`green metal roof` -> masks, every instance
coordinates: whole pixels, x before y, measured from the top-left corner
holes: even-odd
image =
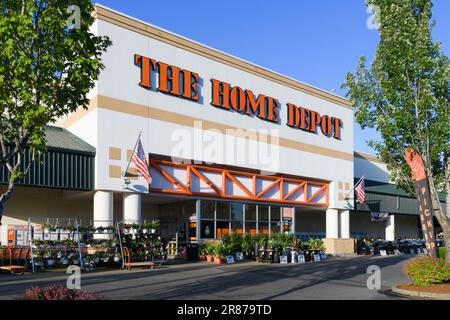
[[[96,149],[92,146],[67,130],[63,128],[52,126],[46,126],[46,138],[47,142],[46,144],[49,149],[55,149],[59,150],[72,151],[78,153],[83,153],[88,154],[95,155]]]
[[[388,183],[370,180],[365,180],[365,191],[368,193],[381,194],[395,196],[413,198],[415,199],[415,195],[412,195],[405,191],[397,187],[397,185]],[[445,196],[443,193],[439,193],[440,201],[445,202]],[[360,180],[355,178],[355,184]]]

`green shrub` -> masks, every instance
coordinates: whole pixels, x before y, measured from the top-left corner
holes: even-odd
[[[256,240],[260,248],[267,248],[268,244],[268,239],[269,241],[268,235],[264,234],[257,234],[256,236]]]
[[[211,256],[215,255],[216,245],[216,243],[214,242],[209,242],[205,244],[205,251],[204,251],[206,255],[211,255]]]
[[[317,239],[309,238],[307,242],[303,243],[306,245],[312,250],[325,250],[325,247],[323,242],[321,239]]]
[[[242,238],[242,251],[248,254],[254,250],[256,242],[256,238],[250,234],[244,234]]]
[[[446,255],[445,248],[446,247],[442,247],[438,248],[438,254],[440,259],[445,260]]]
[[[243,250],[243,237],[241,234],[235,233],[230,233],[232,234],[227,234],[222,237],[222,241],[227,247],[230,251],[231,253],[235,253],[242,252]]]
[[[38,287],[31,287],[25,290],[25,294],[18,299],[25,300],[99,300],[104,298],[97,294],[88,292],[69,289],[66,287],[59,285],[52,285],[44,288]]]
[[[215,242],[215,254],[213,254],[217,257],[224,257],[231,254],[232,247],[229,243],[225,244],[221,242],[217,242],[216,244]]]
[[[444,260],[427,257],[420,257],[408,261],[405,266],[404,270],[407,276],[413,280],[415,286],[423,286],[427,287],[433,284],[445,283],[450,281],[450,266],[446,264]]]

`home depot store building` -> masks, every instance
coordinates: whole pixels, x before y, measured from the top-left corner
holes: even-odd
[[[372,227],[367,213],[352,212],[355,201],[344,199],[354,184],[353,109],[349,101],[150,25],[101,6],[96,6],[96,21],[91,30],[96,34],[109,36],[114,44],[102,58],[106,67],[90,95],[91,102],[87,110],[81,109],[58,122],[60,128],[48,127],[49,152],[45,156],[46,162],[35,166],[7,206],[3,222],[2,243],[8,243],[7,233],[26,224],[29,217],[68,217],[82,219],[83,223],[107,226],[118,220],[135,221],[159,219],[164,237],[174,237],[176,232],[188,231],[189,225],[195,226],[194,234],[188,234],[193,240],[219,238],[225,232],[271,233],[282,230],[283,221],[290,221],[292,230],[300,235],[324,237],[329,253],[353,253],[352,233],[363,233]],[[153,181],[150,186],[131,166],[124,175],[139,133],[144,149],[148,154]],[[411,235],[417,234],[418,218],[414,211],[405,225]],[[351,220],[359,221],[357,229],[351,230]]]

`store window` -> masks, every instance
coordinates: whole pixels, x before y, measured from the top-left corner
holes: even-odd
[[[230,203],[226,202],[217,202],[216,205],[216,237],[217,239],[221,239],[224,233],[225,234],[230,233]]]
[[[230,217],[230,204],[227,202],[217,202],[217,209],[216,216],[217,220],[225,220],[229,221]]]
[[[271,220],[270,227],[271,233],[280,233],[281,231],[281,222],[280,224],[281,218],[281,207],[277,206],[271,206],[270,213],[270,218],[271,216],[270,222]]]
[[[242,203],[231,203],[231,220],[234,221],[243,221],[243,214],[244,210],[243,205]]]
[[[245,232],[251,234],[256,234],[257,232],[257,225],[256,220],[257,216],[256,212],[258,207],[254,204],[245,204]]]
[[[282,220],[281,219],[281,207],[275,206],[271,206],[271,221],[273,222]]]
[[[202,200],[201,203],[201,218],[203,219],[210,220],[214,220],[215,202],[213,201]]]
[[[258,221],[263,221],[268,222],[269,220],[269,206],[263,205],[258,205]]]
[[[243,234],[244,232],[244,222],[243,224],[244,218],[244,207],[242,203],[231,203],[230,210],[231,208],[231,231],[234,233]]]
[[[257,230],[256,227],[256,222],[246,221],[245,224],[245,233],[250,234],[251,234],[255,235]]]
[[[201,220],[201,238],[204,239],[214,239],[214,221],[206,220]]]
[[[224,234],[228,234],[230,231],[230,222],[228,221],[218,221],[220,220],[216,221],[216,238],[218,239],[222,239],[222,237]]]
[[[254,204],[245,204],[245,217],[246,221],[256,221],[256,205]]]

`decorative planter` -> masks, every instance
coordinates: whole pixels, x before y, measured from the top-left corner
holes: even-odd
[[[120,255],[115,255],[114,258],[114,262],[118,263],[121,259]]]
[[[223,264],[224,262],[224,260],[220,257],[214,257],[214,263],[217,264]]]
[[[206,261],[209,262],[213,262],[214,260],[214,256],[210,255],[207,255],[206,257]]]
[[[274,263],[280,263],[280,257],[278,252],[274,252],[273,255]]]

